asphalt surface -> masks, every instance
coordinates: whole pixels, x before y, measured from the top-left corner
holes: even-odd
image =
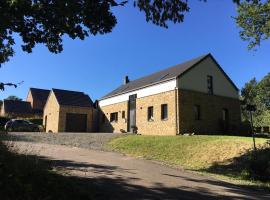
[[[186,171],[172,168],[150,161],[138,158],[134,158],[117,153],[60,145],[42,143],[17,141],[12,144],[20,152],[39,155],[43,158],[53,160],[53,167],[61,169],[65,169],[69,175],[79,177],[89,184],[93,184],[100,195],[98,199],[109,199],[126,200],[149,199],[188,200],[221,199],[256,199],[261,200],[266,199],[270,200],[270,194],[264,191],[254,190],[221,181],[211,178]]]

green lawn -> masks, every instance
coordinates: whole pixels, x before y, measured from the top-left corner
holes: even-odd
[[[270,185],[268,181],[256,181],[256,177],[251,177],[246,165],[247,165],[251,154],[250,151],[252,148],[252,138],[247,137],[225,136],[149,136],[142,136],[136,135],[113,139],[108,145],[110,149],[130,155],[163,162],[172,166],[182,167],[186,169],[215,175],[224,178],[229,178],[235,180],[240,180],[250,184],[252,183],[261,184],[268,187]],[[262,147],[267,140],[260,138],[256,140],[258,147]],[[259,151],[257,152],[261,154],[263,153],[265,158],[265,152]]]

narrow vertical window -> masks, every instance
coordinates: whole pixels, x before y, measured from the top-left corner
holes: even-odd
[[[125,111],[122,111],[122,119],[125,119]]]
[[[224,108],[223,110],[222,108],[222,119],[224,122],[228,122],[229,118],[228,113],[228,109]]]
[[[207,86],[208,94],[211,94],[212,96],[213,92],[213,77],[209,75],[207,77]]]
[[[195,120],[201,120],[201,110],[200,105],[196,105],[195,104],[194,109]]]
[[[148,121],[153,121],[154,120],[153,111],[153,106],[149,106],[151,107],[148,107],[147,113],[147,117]]]
[[[168,119],[168,105],[166,104],[162,104],[161,107],[161,120],[164,120]]]

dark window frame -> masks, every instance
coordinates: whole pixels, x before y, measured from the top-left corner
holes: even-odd
[[[154,107],[153,106],[149,106],[147,109],[147,120],[150,121],[154,121]]]
[[[125,111],[123,111],[121,112],[122,118],[123,119],[127,118],[125,117],[126,115],[125,116]]]
[[[194,117],[196,121],[197,121],[201,120],[201,106],[197,104],[195,105],[194,106]]]
[[[112,123],[114,123],[118,122],[118,112],[112,112],[114,113],[110,113],[110,122]]]
[[[224,122],[228,122],[229,120],[229,110],[227,108],[223,108],[222,111],[222,119]]]
[[[161,104],[161,120],[168,120],[168,104]]]
[[[207,88],[208,92],[207,90],[208,94],[213,95],[213,76],[209,75],[207,75]]]

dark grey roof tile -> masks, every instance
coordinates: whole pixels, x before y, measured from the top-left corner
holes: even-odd
[[[207,54],[191,60],[186,62],[163,70],[144,77],[131,81],[128,83],[119,87],[101,98],[102,99],[103,99],[131,91],[154,84],[168,80],[175,78],[180,75],[187,71],[187,70],[191,68],[211,54]]]
[[[60,105],[72,106],[85,107],[92,107],[93,105],[93,103],[90,97],[82,92],[72,91],[57,89],[52,89],[52,90],[55,95],[57,100]]]

